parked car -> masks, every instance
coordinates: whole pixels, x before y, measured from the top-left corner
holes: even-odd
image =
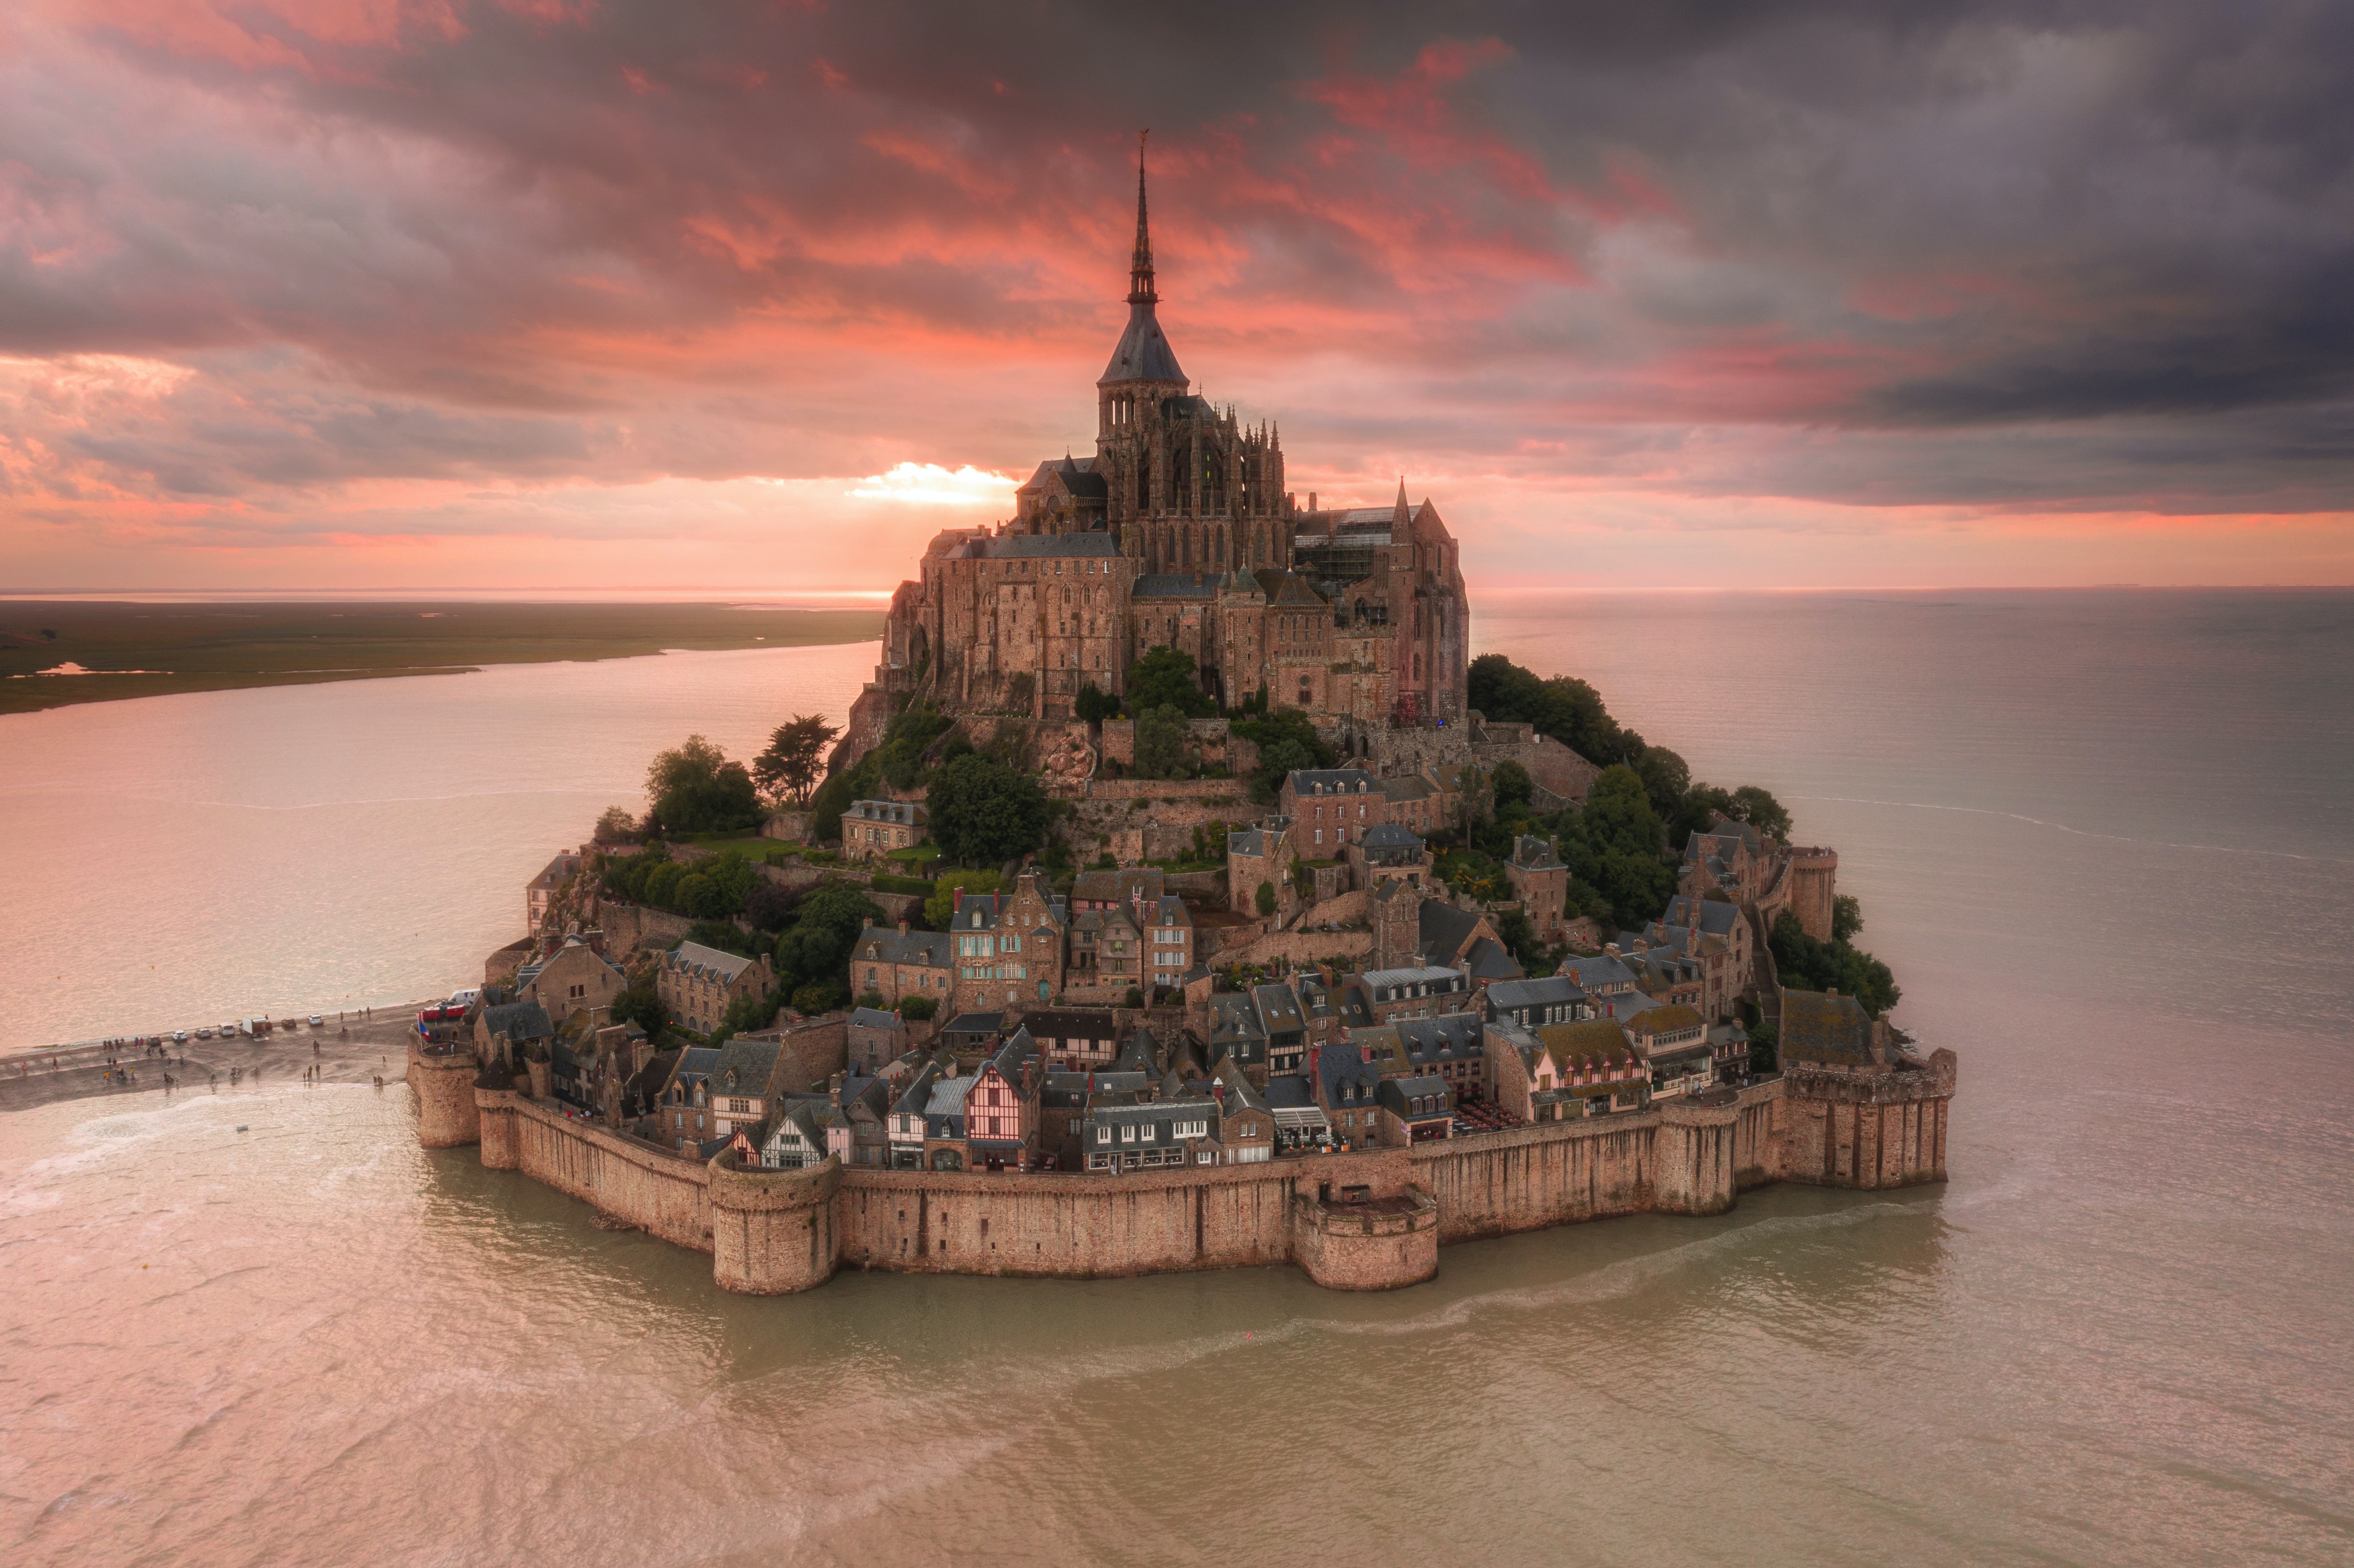
[[[174,1044],[186,1044],[190,1038],[188,1033],[185,1031],[176,1031],[172,1037]]]
[[[323,1027],[324,1022],[323,1015],[315,1013],[309,1016],[308,1021],[309,1026],[315,1029]]]
[[[214,1037],[215,1031],[210,1027],[201,1027],[196,1033],[196,1037],[201,1040],[207,1040]]]

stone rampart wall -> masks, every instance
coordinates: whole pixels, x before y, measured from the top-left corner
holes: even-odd
[[[1265,966],[1281,960],[1299,969],[1324,960],[1366,958],[1373,951],[1373,934],[1370,931],[1288,931],[1269,934],[1231,948],[1221,948],[1216,955],[1221,968],[1237,962]]]
[[[586,1121],[567,1118],[511,1091],[476,1091],[484,1116],[507,1118],[515,1170],[665,1240],[703,1252],[713,1250],[708,1171],[704,1162],[677,1157]]]
[[[1124,806],[1137,798],[1148,799],[1155,808],[1192,802],[1220,803],[1238,811],[1254,812],[1248,798],[1249,785],[1244,780],[1230,778],[1176,780],[1156,779],[1098,779],[1091,781],[1088,792],[1089,803],[1112,802]]]
[[[666,949],[685,938],[694,923],[686,917],[645,906],[604,900],[599,903],[596,916],[606,938],[606,952],[616,963],[628,969],[632,951],[648,947]]]
[[[1369,924],[1372,915],[1372,889],[1364,888],[1347,892],[1311,906],[1301,914],[1297,924],[1303,928],[1327,924],[1346,925]]]
[[[782,1039],[782,1089],[789,1093],[807,1092],[847,1066],[847,1033],[849,1013],[823,1017],[788,1026]],[[927,1039],[931,1026],[925,1024]]]
[[[1925,1070],[1872,1075],[1806,1073],[1700,1101],[1671,1100],[1649,1110],[1396,1149],[1230,1167],[1196,1167],[1117,1176],[891,1171],[824,1165],[807,1171],[737,1171],[726,1155],[708,1166],[675,1157],[504,1091],[476,1090],[485,1165],[514,1168],[663,1238],[714,1254],[716,1278],[728,1289],[769,1293],[811,1288],[841,1266],[917,1272],[1098,1277],[1299,1262],[1319,1281],[1342,1288],[1384,1288],[1428,1277],[1440,1244],[1643,1211],[1708,1214],[1732,1207],[1739,1188],[1784,1178],[1858,1187],[1942,1180],[1946,1109],[1953,1081],[1953,1054],[1940,1051]]]
[[[504,986],[511,983],[524,962],[529,959],[536,945],[532,938],[523,938],[493,951],[485,959],[483,984]]]

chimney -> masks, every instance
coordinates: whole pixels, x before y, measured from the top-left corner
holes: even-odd
[[[1836,986],[1826,987],[1825,995],[1832,997],[1836,997],[1840,995],[1840,991]]]
[[[1311,491],[1307,510],[1312,513],[1319,510],[1318,500],[1318,493]]]
[[[910,933],[910,921],[904,916],[898,920],[897,925],[898,933],[904,937]]]
[[[870,916],[863,918],[862,929],[871,929],[875,924],[874,918]]]

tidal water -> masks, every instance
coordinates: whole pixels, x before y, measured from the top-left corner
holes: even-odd
[[[585,1206],[414,1140],[406,1089],[283,1086],[46,1107],[0,1117],[0,1563],[511,1563],[1470,1562],[1509,1563],[2338,1563],[2354,1560],[2354,594],[1570,596],[1478,605],[1479,644],[1595,681],[1619,716],[1717,782],[1773,788],[1864,902],[1864,944],[1895,966],[1909,1028],[1961,1054],[1947,1186],[1881,1195],[1768,1188],[1717,1220],[1625,1220],[1445,1249],[1437,1282],[1369,1298],[1323,1293],[1289,1268],[1097,1283],[849,1276],[796,1299],[726,1298],[701,1255],[591,1227]],[[433,991],[519,929],[521,877],[641,772],[646,751],[693,727],[741,750],[787,711],[847,703],[864,649],[709,655],[159,701],[0,721],[0,800],[16,873],[0,1001],[12,1040],[93,1032],[112,984],[144,1007],[269,985],[281,1005]]]

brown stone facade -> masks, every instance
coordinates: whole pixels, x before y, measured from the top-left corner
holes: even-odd
[[[1741,1190],[1779,1179],[1864,1189],[1944,1180],[1946,1114],[1956,1079],[1953,1053],[1941,1050],[1921,1069],[1849,1075],[1811,1071],[1649,1110],[1356,1153],[1108,1175],[902,1171],[826,1164],[797,1171],[737,1171],[725,1154],[708,1165],[564,1115],[513,1091],[473,1090],[484,1166],[519,1171],[675,1244],[714,1254],[715,1278],[726,1289],[767,1294],[811,1288],[840,1268],[1087,1277],[1296,1262],[1333,1288],[1390,1288],[1430,1277],[1439,1245],[1626,1213],[1715,1213],[1733,1207]],[[420,1138],[450,1135],[446,1107],[420,1119]]]

